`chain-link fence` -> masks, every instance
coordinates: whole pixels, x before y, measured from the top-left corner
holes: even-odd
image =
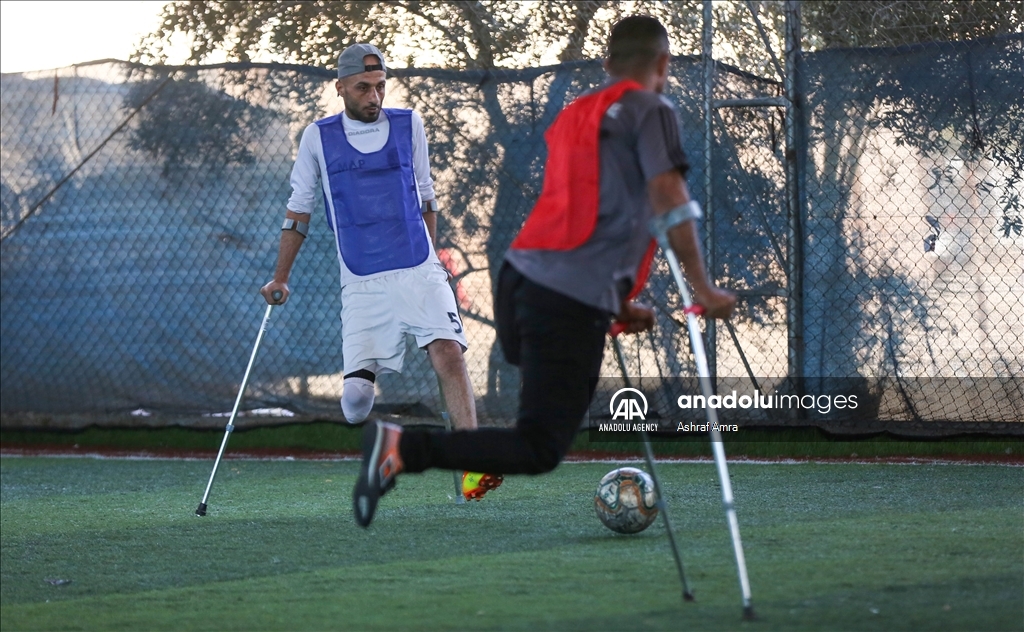
[[[1024,419],[1024,334],[1024,238],[1021,215],[1024,100],[1024,36],[1011,35],[900,46],[848,48],[825,39],[815,52],[777,54],[777,76],[766,78],[696,56],[675,58],[667,94],[680,111],[692,193],[712,210],[705,225],[714,277],[742,294],[738,318],[708,333],[718,377],[755,383],[762,392],[818,392],[828,379],[856,378],[870,414],[881,420],[977,422],[989,429]],[[272,276],[291,165],[303,127],[338,108],[330,71],[300,66],[243,64],[178,69],[111,62],[2,77],[2,310],[0,314],[0,407],[7,425],[110,423],[218,425],[234,400],[265,306],[256,290]],[[519,376],[494,344],[491,277],[540,190],[544,154],[543,133],[563,105],[605,78],[599,61],[513,71],[396,70],[392,73],[386,105],[415,108],[424,116],[440,205],[439,254],[454,273],[469,345],[467,358],[482,424],[505,424],[514,417]],[[339,419],[342,378],[340,303],[335,245],[321,211],[295,264],[288,306],[276,309],[251,377],[244,407],[291,419]],[[606,375],[685,376],[694,372],[685,332],[677,317],[679,301],[663,261],[641,297],[659,308],[659,326],[648,334],[624,338],[622,359],[607,353]],[[410,343],[403,373],[379,378],[377,412],[431,417],[439,408],[437,383],[425,355]],[[729,103],[770,98],[781,107],[731,107]]]
[[[882,414],[891,409],[911,417],[984,421],[1024,419],[1024,392],[1020,378],[1024,373],[1024,238],[1021,228],[1024,158],[1024,74],[1022,38],[1015,37],[878,49],[836,49],[809,55],[806,67],[808,155],[806,232],[804,270],[805,375],[818,376],[860,375],[889,378],[891,401],[878,401]]]

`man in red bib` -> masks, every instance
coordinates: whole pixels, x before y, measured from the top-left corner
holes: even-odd
[[[492,472],[496,474],[539,474],[553,470],[562,460],[580,426],[592,398],[611,322],[627,333],[643,332],[655,324],[652,310],[630,300],[633,289],[643,284],[644,264],[651,257],[649,223],[656,216],[675,218],[667,236],[692,285],[694,300],[709,318],[729,318],[736,296],[718,288],[707,278],[695,220],[700,208],[690,200],[685,178],[689,165],[681,146],[676,114],[670,102],[660,95],[667,83],[670,57],[667,32],[655,18],[633,15],[612,27],[605,66],[611,81],[565,107],[545,135],[549,150],[541,196],[510,249],[498,277],[495,310],[499,340],[507,360],[521,368],[522,383],[516,427],[447,432],[407,429],[381,422],[366,425],[363,437],[363,462],[352,498],[356,522],[365,528],[372,521],[379,498],[393,485],[396,475],[434,468]]]

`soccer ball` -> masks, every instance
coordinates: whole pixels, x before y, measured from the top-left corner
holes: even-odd
[[[653,480],[646,472],[633,467],[624,467],[609,472],[601,480],[594,498],[596,512],[603,525],[618,533],[629,534],[641,532],[653,523],[658,514],[657,501]]]

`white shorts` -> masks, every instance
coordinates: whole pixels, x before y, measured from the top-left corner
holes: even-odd
[[[347,284],[342,290],[342,325],[344,368],[345,375],[365,368],[376,374],[401,371],[406,348],[405,334],[412,334],[421,349],[436,339],[455,340],[466,350],[467,344],[454,293],[447,280],[447,273],[440,264],[431,263],[364,281]]]

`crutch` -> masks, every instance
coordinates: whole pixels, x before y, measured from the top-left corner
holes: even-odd
[[[660,486],[660,481],[655,468],[654,458],[647,431],[640,431],[640,435],[644,449],[645,458],[650,475],[653,481],[657,500],[656,505],[663,520],[669,539],[677,569],[683,589],[683,598],[687,601],[693,601],[694,597],[688,586],[682,560],[674,534],[674,530],[671,523],[666,502]],[[613,330],[612,340],[622,375],[627,387],[632,387],[626,367],[625,359],[620,342],[617,336],[618,331]]]
[[[668,230],[684,222],[698,218],[702,215],[696,203],[689,203],[651,220],[650,229],[666,257],[683,302],[689,335],[697,368],[702,393],[707,400],[714,394],[697,316],[703,312],[702,307],[694,305],[683,276],[679,262],[668,240]],[[737,567],[742,597],[744,619],[754,619],[754,613],[746,566],[722,440],[718,425],[717,410],[709,405],[706,409],[711,437],[712,449],[721,486],[724,507],[730,531]]]
[[[269,325],[270,318],[274,305],[268,304],[265,314],[242,381],[228,422],[226,426],[224,435],[208,482],[200,504],[196,510],[195,515],[201,517],[206,515],[208,498],[229,437],[234,428],[234,424],[241,401],[249,379],[251,370],[263,337]],[[279,289],[272,293],[273,300],[280,300],[283,295]]]
[[[447,408],[446,401],[443,388],[440,380],[440,376],[437,376],[438,389],[441,403],[441,411],[440,415],[445,425],[447,431],[452,431],[452,425]],[[453,470],[453,479],[455,495],[454,500],[455,504],[464,504],[465,500],[462,490],[462,473],[458,470]]]

